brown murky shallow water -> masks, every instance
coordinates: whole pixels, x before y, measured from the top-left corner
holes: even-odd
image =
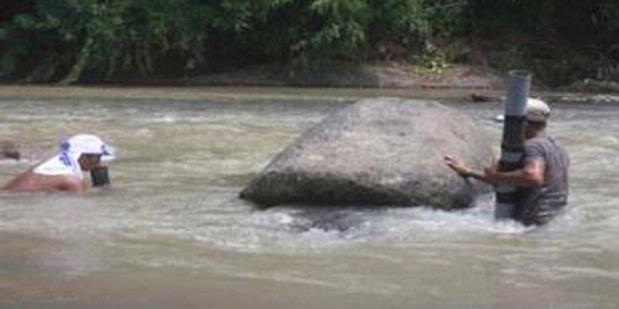
[[[34,89],[31,95],[0,87],[0,139],[19,141],[27,152],[25,162],[0,162],[0,183],[51,151],[61,138],[79,132],[97,132],[117,148],[118,158],[110,166],[113,187],[108,190],[90,190],[84,197],[0,193],[0,308],[437,308],[615,308],[619,300],[615,293],[619,287],[619,199],[615,191],[619,178],[619,107],[555,104],[550,132],[569,150],[572,160],[570,205],[567,213],[544,228],[527,229],[513,222],[493,222],[491,196],[482,198],[476,207],[452,213],[420,208],[354,209],[306,209],[292,206],[260,210],[236,197],[245,182],[291,141],[329,113],[356,99],[355,91],[329,96],[327,90],[262,90],[223,88],[215,94],[197,89],[95,89],[76,94],[58,93],[54,88]],[[456,108],[472,114],[498,140],[500,125],[491,120],[501,109],[493,104],[455,104]],[[328,220],[345,230],[316,228],[314,222]],[[195,96],[178,98],[189,91]],[[422,97],[441,97],[438,93]]]

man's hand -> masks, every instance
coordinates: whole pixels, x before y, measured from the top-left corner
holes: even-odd
[[[485,181],[490,184],[496,184],[497,182],[497,167],[495,166],[490,167],[484,168],[483,172],[483,176],[484,180]]]
[[[463,177],[467,178],[471,177],[477,180],[490,184],[495,184],[497,177],[497,172],[495,167],[491,167],[484,169],[483,174],[467,167],[459,160],[449,156],[445,156],[444,159],[448,167],[449,167]]]
[[[445,156],[444,159],[446,165],[460,175],[464,177],[468,177],[472,175],[472,170],[467,167],[459,160],[450,156]]]

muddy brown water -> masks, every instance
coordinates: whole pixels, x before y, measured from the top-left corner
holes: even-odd
[[[0,308],[527,308],[615,308],[619,302],[619,199],[616,192],[619,179],[619,107],[555,104],[550,132],[568,149],[572,160],[570,205],[566,214],[543,228],[531,229],[512,222],[495,222],[492,218],[492,196],[482,197],[475,208],[447,213],[426,208],[338,209],[308,209],[284,206],[261,211],[236,196],[248,179],[297,136],[332,111],[352,101],[246,98],[235,100],[214,97],[191,101],[75,99],[0,99],[0,139],[18,141],[27,152],[22,162],[0,162],[0,183],[52,151],[61,138],[79,132],[96,132],[116,147],[119,158],[111,163],[110,172],[113,185],[109,190],[95,189],[81,196],[0,193]],[[491,120],[501,109],[495,104],[455,104],[458,108],[474,116],[498,140],[500,125]],[[344,229],[314,224],[324,220]]]

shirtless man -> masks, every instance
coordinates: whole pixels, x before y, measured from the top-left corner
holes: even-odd
[[[88,134],[79,134],[62,143],[58,154],[38,164],[6,183],[1,189],[6,190],[20,192],[62,192],[81,193],[86,189],[87,184],[83,178],[82,171],[89,171],[101,167],[101,161],[105,161],[113,159],[112,149],[97,136]]]

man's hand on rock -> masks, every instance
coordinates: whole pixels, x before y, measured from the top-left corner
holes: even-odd
[[[450,156],[445,156],[444,159],[447,166],[463,177],[470,177],[472,174],[472,170],[465,166],[463,162],[457,159]]]

